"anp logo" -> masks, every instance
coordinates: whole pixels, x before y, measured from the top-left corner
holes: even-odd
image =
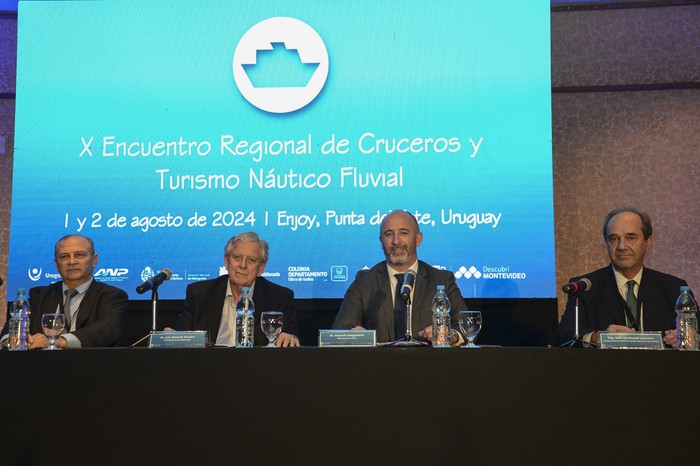
[[[319,94],[324,86],[328,75],[329,67],[328,55],[324,42],[316,31],[304,22],[290,17],[275,17],[261,21],[249,29],[240,40],[233,55],[233,75],[237,86],[244,98],[254,106],[267,112],[276,113],[289,113],[300,109],[312,102]],[[269,62],[274,58],[274,63]]]

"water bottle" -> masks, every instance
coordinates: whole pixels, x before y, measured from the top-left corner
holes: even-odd
[[[681,292],[676,303],[676,311],[677,315],[676,324],[678,348],[681,350],[698,350],[698,334],[697,305],[690,293],[690,288],[687,286],[681,286],[680,289]]]
[[[236,348],[251,348],[254,344],[254,304],[250,296],[250,287],[243,287],[242,292],[236,307],[236,336],[235,340],[236,344]]]
[[[448,348],[451,346],[450,337],[451,329],[450,302],[445,292],[445,287],[442,285],[437,285],[437,291],[432,302],[432,308],[433,312],[432,321],[432,346],[438,348]]]
[[[25,294],[25,289],[18,289],[16,300],[15,299],[10,310],[9,337],[9,351],[28,350],[28,338],[30,330],[29,325],[30,309],[28,301]]]

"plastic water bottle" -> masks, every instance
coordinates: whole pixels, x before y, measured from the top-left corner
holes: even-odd
[[[10,310],[9,337],[9,350],[13,351],[24,350],[28,350],[28,338],[30,330],[29,326],[30,310],[29,304],[25,294],[25,289],[20,288]]]
[[[698,334],[697,305],[690,293],[690,288],[687,286],[681,286],[680,289],[681,292],[676,303],[676,311],[677,315],[676,324],[678,348],[681,350],[698,350]]]
[[[250,348],[254,346],[254,304],[250,296],[250,291],[249,287],[243,287],[242,292],[236,307],[236,348]]]
[[[445,292],[445,287],[442,285],[437,285],[437,291],[432,302],[432,309],[433,313],[432,320],[432,346],[438,348],[448,348],[451,346],[450,335],[451,331],[450,302]]]

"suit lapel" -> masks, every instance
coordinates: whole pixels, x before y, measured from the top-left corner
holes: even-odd
[[[384,315],[384,319],[377,318],[377,324],[383,320],[386,324],[385,328],[383,330],[388,336],[388,341],[392,341],[397,338],[394,334],[394,314],[393,299],[385,299],[382,304],[378,312]],[[376,277],[377,281],[376,285],[378,290],[383,290],[386,296],[393,296],[394,291],[391,288],[386,262],[382,262],[378,267]]]
[[[612,315],[612,321],[620,325],[626,325],[625,307],[626,303],[618,290],[614,272],[611,264],[606,271],[610,276],[610,280],[601,280],[600,286],[604,287],[604,300],[612,305],[608,306],[608,307]]]
[[[99,285],[94,279],[85,293],[85,295],[81,301],[76,314],[76,323],[75,328],[78,329],[82,326],[96,307],[97,297],[97,293],[96,289]]]
[[[414,289],[412,305],[412,317],[411,321],[412,329],[412,334],[414,337],[423,329],[419,328],[421,320],[421,313],[426,312],[424,302],[427,298],[426,293],[426,288],[428,280],[427,274],[427,270],[420,261],[418,264],[418,270],[416,282],[414,286]]]
[[[266,285],[265,281],[262,277],[258,277],[255,281],[253,298],[253,302],[255,307],[255,314],[256,316],[260,313],[265,310],[266,306],[267,306],[265,298],[267,296]],[[274,308],[269,310],[275,310]]]
[[[214,344],[218,336],[218,331],[220,327],[222,314],[226,295],[228,276],[225,276],[212,286],[212,292],[207,294],[206,301],[206,311],[208,314],[209,329],[208,327],[209,337],[212,344]]]

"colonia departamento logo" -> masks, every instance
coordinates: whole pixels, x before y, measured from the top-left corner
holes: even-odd
[[[245,99],[254,106],[264,111],[272,113],[290,113],[305,107],[317,97],[325,85],[329,69],[328,55],[324,42],[316,31],[304,22],[290,17],[275,17],[261,21],[249,29],[240,40],[233,55],[233,74],[236,85]]]

